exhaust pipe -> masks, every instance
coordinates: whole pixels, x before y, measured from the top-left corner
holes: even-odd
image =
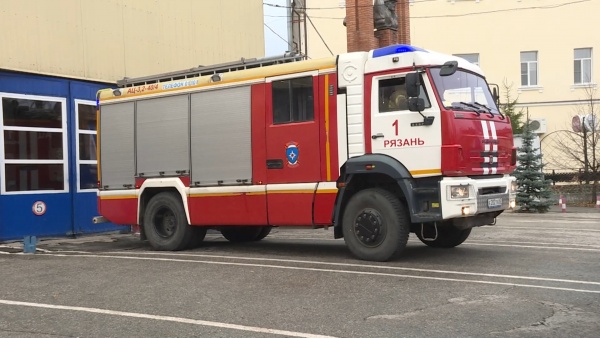
[[[94,218],[93,216],[92,222],[95,224],[106,223],[110,221],[106,218],[102,216],[95,216]]]

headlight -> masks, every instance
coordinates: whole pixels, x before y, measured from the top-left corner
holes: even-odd
[[[513,192],[513,193],[517,191],[517,183],[516,181],[512,181],[511,184],[511,192]]]
[[[450,186],[450,198],[453,199],[462,199],[469,198],[470,192],[469,185],[463,185],[459,186]]]

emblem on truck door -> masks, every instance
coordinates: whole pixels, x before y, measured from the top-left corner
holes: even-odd
[[[294,167],[298,165],[299,154],[299,150],[297,146],[298,144],[294,142],[289,142],[286,146],[286,157],[288,162],[288,166],[290,167]]]

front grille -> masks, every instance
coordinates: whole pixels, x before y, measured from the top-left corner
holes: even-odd
[[[507,192],[505,187],[490,187],[488,188],[480,188],[479,190],[479,194],[481,195],[500,194]]]

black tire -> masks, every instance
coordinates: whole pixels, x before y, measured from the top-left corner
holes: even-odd
[[[174,251],[186,249],[193,238],[194,232],[193,228],[188,224],[185,212],[179,195],[169,192],[163,192],[154,196],[147,205],[144,214],[143,225],[146,237],[153,248],[157,250],[166,251]]]
[[[420,240],[425,244],[431,247],[438,248],[452,248],[457,246],[461,244],[468,238],[470,234],[472,229],[470,228],[462,230],[458,229],[451,225],[443,225],[437,227],[437,238],[433,241],[424,239],[421,233],[421,229],[419,226],[415,233]]]
[[[406,246],[410,229],[410,220],[404,204],[392,193],[380,188],[371,188],[359,192],[352,197],[345,208],[342,222],[344,239],[350,251],[359,259],[373,261],[387,261],[399,257]]]
[[[272,229],[272,227],[270,226],[263,226],[261,230],[257,236],[254,240],[255,241],[259,241],[263,239],[268,236]]]
[[[192,240],[191,238],[189,245],[188,243],[188,248],[192,249],[201,246],[202,243],[207,233],[207,228],[205,227],[193,226],[192,229]]]
[[[257,240],[259,236],[263,230],[263,227],[254,226],[254,227],[247,226],[243,227],[239,226],[233,226],[229,227],[224,227],[220,229],[221,233],[225,238],[231,242],[248,242]],[[268,234],[268,233],[263,236],[263,238]]]

